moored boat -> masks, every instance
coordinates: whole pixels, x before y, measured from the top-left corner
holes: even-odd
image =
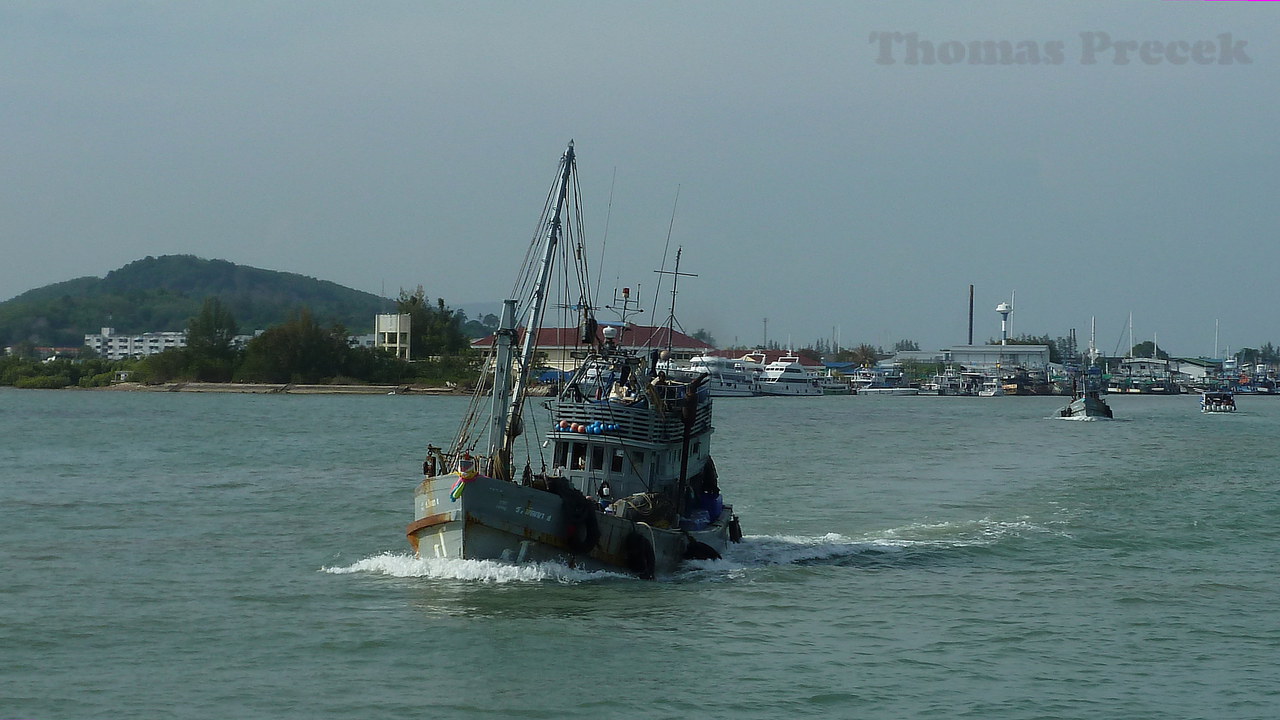
[[[615,327],[598,333],[589,296],[565,303],[581,313],[582,363],[545,406],[551,415],[545,443],[525,439],[522,458],[517,456],[517,440],[524,434],[526,401],[538,352],[535,342],[552,287],[570,287],[551,281],[559,244],[573,245],[577,271],[586,271],[581,238],[561,238],[581,227],[580,219],[561,216],[579,204],[568,196],[577,186],[575,157],[572,142],[561,159],[561,166],[535,240],[540,251],[529,253],[524,298],[505,300],[495,346],[488,394],[478,391],[449,450],[429,445],[424,477],[414,493],[415,518],[405,532],[419,557],[564,563],[575,568],[623,570],[647,579],[672,572],[688,559],[717,559],[729,543],[742,539],[738,518],[722,498],[709,444],[713,433],[711,396],[703,373],[689,379],[670,377],[658,368],[659,350],[646,355],[619,343]],[[516,327],[517,304],[528,314],[524,326]]]
[[[765,365],[758,382],[759,394],[773,396],[819,396],[824,393],[817,378],[807,372],[797,356],[787,355]]]
[[[842,375],[828,368],[817,375],[819,385],[824,395],[848,395],[854,393],[850,381]]]
[[[689,369],[695,373],[705,373],[708,377],[707,381],[710,393],[714,397],[752,396],[759,394],[755,375],[746,369],[741,361],[713,355],[700,355],[689,360]]]

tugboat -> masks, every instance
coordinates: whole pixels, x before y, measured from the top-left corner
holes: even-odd
[[[487,373],[449,450],[429,445],[424,475],[414,494],[415,518],[405,532],[419,557],[560,563],[587,570],[620,570],[647,579],[669,574],[691,559],[718,559],[729,543],[742,540],[739,520],[722,496],[711,452],[712,402],[707,376],[670,377],[659,368],[660,351],[628,347],[617,327],[598,327],[591,302],[583,242],[579,236],[580,217],[564,218],[567,208],[578,209],[576,161],[572,141],[561,158],[559,171],[517,287],[525,289],[522,299],[506,299],[495,340],[491,376]],[[517,442],[526,430],[525,413],[548,296],[553,287],[574,288],[580,295],[564,304],[578,314],[581,364],[543,406],[550,414],[546,442],[523,441],[523,457],[517,458]],[[572,258],[579,282],[554,283],[551,278],[557,257]],[[521,328],[516,323],[518,305],[527,319]]]

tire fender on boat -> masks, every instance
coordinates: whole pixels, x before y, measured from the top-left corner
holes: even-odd
[[[569,550],[575,554],[586,554],[596,547],[601,535],[596,513],[596,506],[579,491],[566,482],[559,485],[556,490],[562,501],[563,537]]]
[[[721,555],[716,549],[709,545],[696,540],[690,539],[689,543],[686,547],[684,555],[686,559],[705,560],[716,560],[723,559]]]
[[[623,549],[628,569],[642,579],[654,579],[656,561],[653,546],[647,538],[638,531],[633,531],[624,541]]]

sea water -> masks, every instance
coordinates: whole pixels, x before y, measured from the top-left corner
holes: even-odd
[[[559,566],[417,559],[403,536],[427,443],[449,444],[467,399],[417,396],[316,396],[2,390],[0,394],[0,718],[1012,718],[1280,718],[1280,620],[1276,554],[1280,547],[1280,398],[1241,398],[1235,415],[1201,415],[1196,397],[1110,397],[1117,420],[1082,423],[1052,419],[1063,398],[838,397],[718,399],[713,444],[723,491],[747,536],[720,561],[700,561],[673,577],[650,581]]]

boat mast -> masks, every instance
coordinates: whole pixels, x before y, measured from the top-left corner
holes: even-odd
[[[1098,356],[1098,352],[1095,345],[1096,319],[1095,317],[1091,317],[1091,332],[1089,344],[1088,354],[1091,365],[1095,364]]]
[[[512,358],[517,336],[515,325],[515,312],[517,301],[513,299],[506,299],[503,304],[503,308],[498,330],[495,334],[495,367],[489,438],[489,456],[493,465],[488,471],[490,476],[497,477],[506,467],[498,459],[507,431],[507,407],[512,380]]]
[[[514,441],[523,431],[521,420],[524,400],[534,359],[537,337],[542,324],[554,255],[562,230],[561,216],[568,194],[571,176],[576,165],[572,139],[561,159],[561,172],[555,193],[555,207],[547,226],[544,250],[540,263],[536,282],[533,288],[529,312],[525,326],[525,333],[516,365],[517,370],[507,399],[508,407],[495,418],[491,442],[500,438],[500,445],[492,453],[493,461],[492,476],[509,480],[512,476],[510,464]],[[498,382],[495,376],[495,407],[499,404]],[[497,372],[510,372],[509,368],[498,366]]]

